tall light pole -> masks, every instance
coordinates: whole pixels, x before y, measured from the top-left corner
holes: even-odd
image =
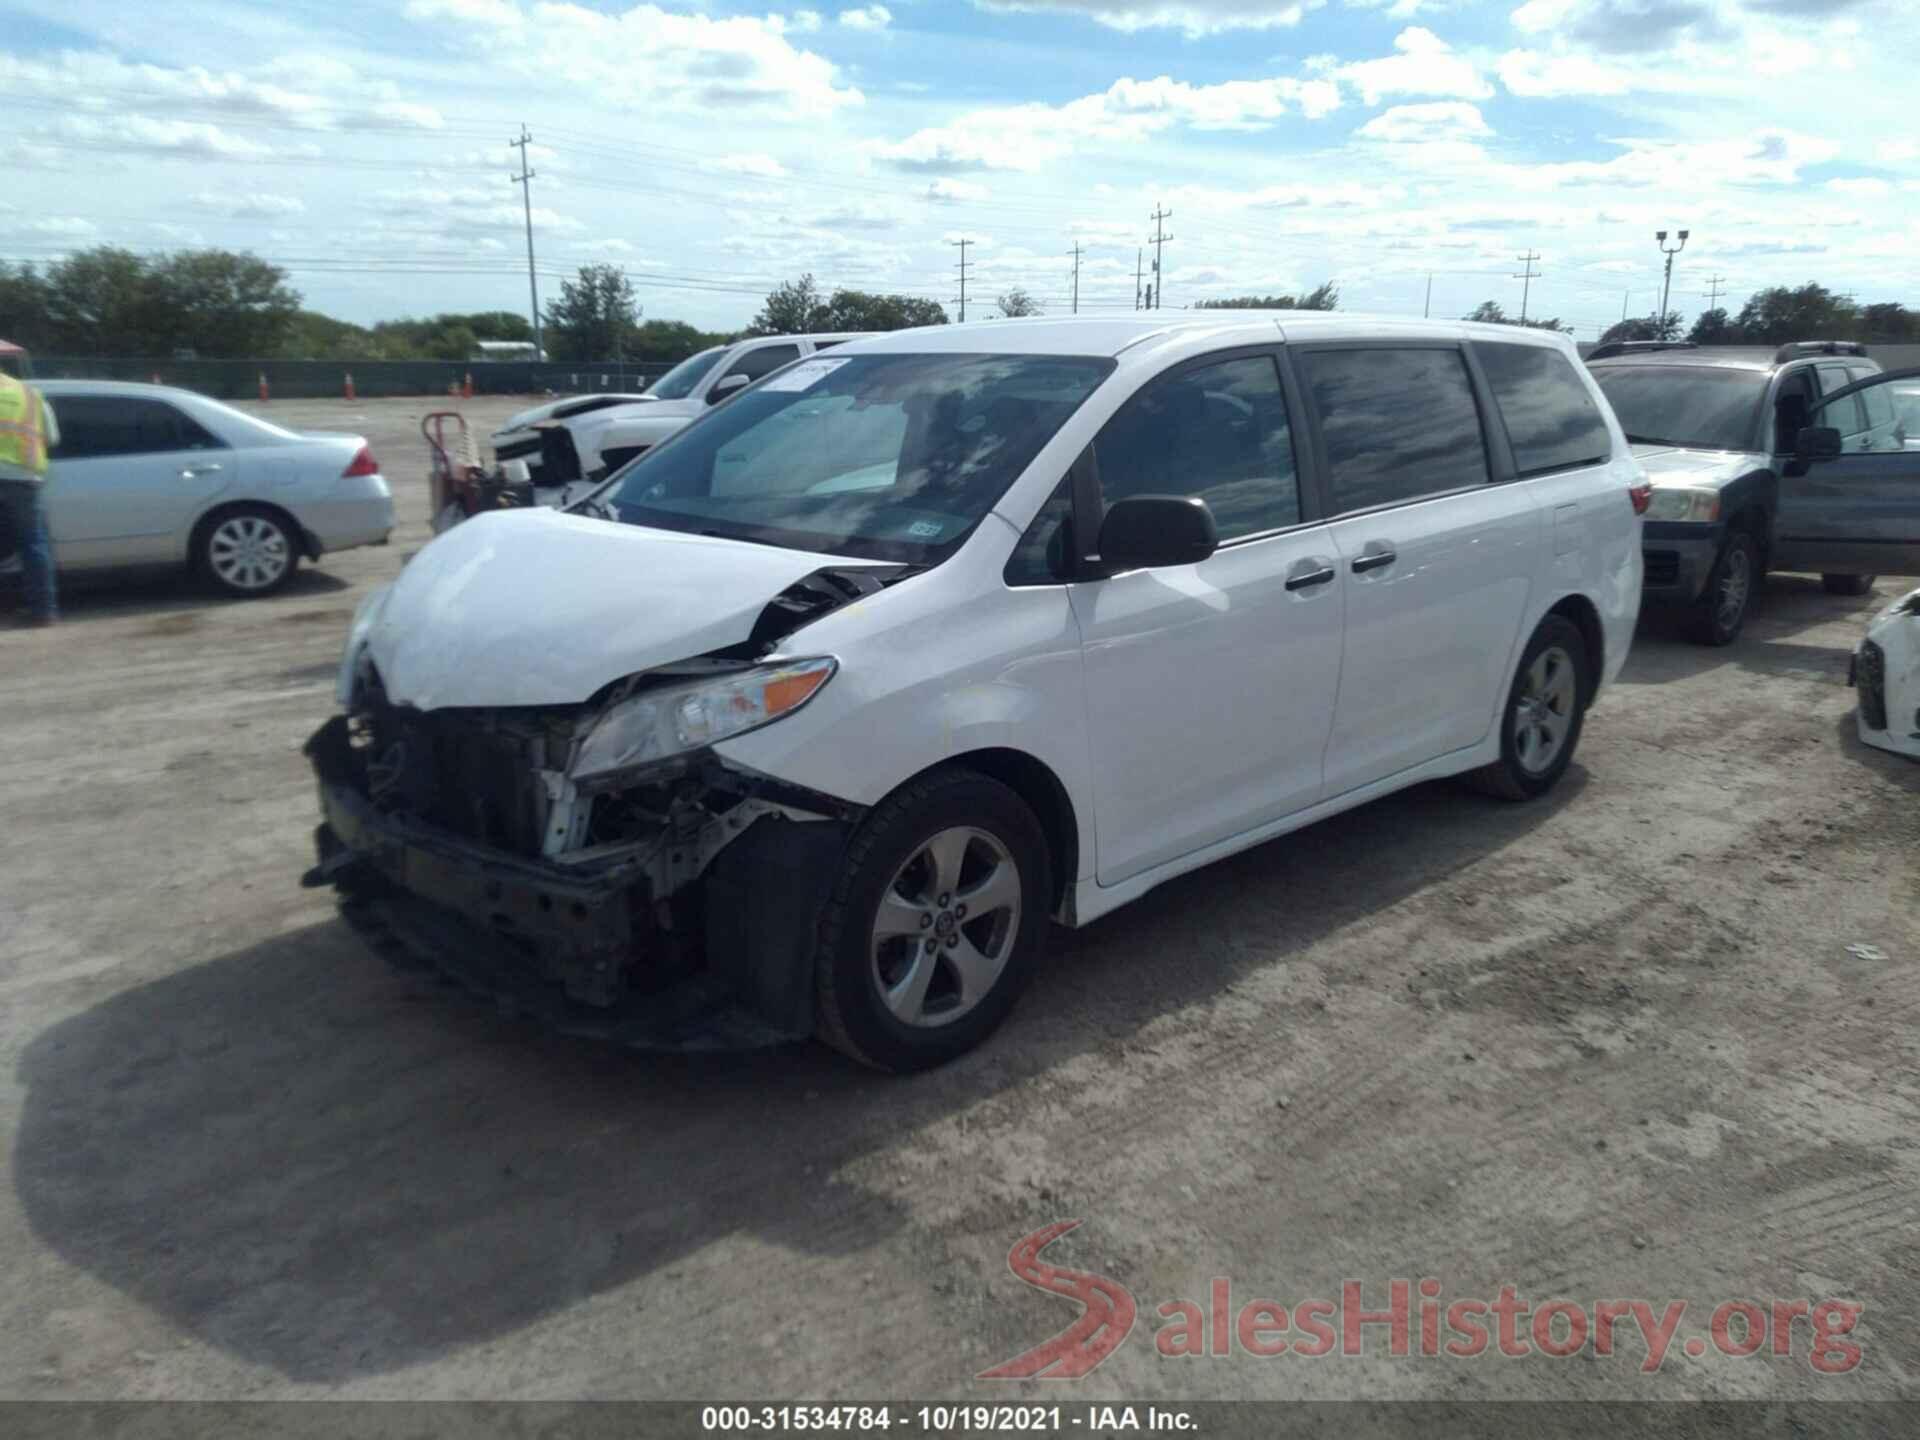
[[[1665,270],[1659,310],[1655,318],[1655,338],[1662,338],[1667,316],[1673,259],[1684,247],[1690,232],[1684,228],[1677,232],[1678,244],[1667,246],[1668,232],[1664,230],[1656,231],[1656,240],[1665,257]]]

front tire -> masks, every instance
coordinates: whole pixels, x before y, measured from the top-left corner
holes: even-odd
[[[299,548],[294,528],[284,515],[266,506],[236,506],[211,516],[197,531],[194,558],[196,568],[217,591],[232,598],[260,598],[281,590],[292,578],[298,564]]]
[[[1827,593],[1838,596],[1861,597],[1871,593],[1877,576],[1870,574],[1849,574],[1827,573],[1822,575],[1822,584]]]
[[[1467,775],[1469,782],[1489,794],[1515,801],[1534,799],[1554,787],[1569,766],[1581,733],[1586,708],[1592,689],[1586,643],[1578,627],[1561,615],[1549,615],[1540,623],[1523,652],[1501,716],[1501,759]]]
[[[1031,977],[1045,940],[1052,891],[1048,849],[1041,826],[1026,803],[1008,787],[965,768],[951,768],[912,781],[871,811],[848,847],[847,866],[824,912],[815,966],[820,1038],[862,1063],[891,1072],[916,1071],[944,1063],[979,1044],[1000,1024]]]
[[[1739,636],[1761,576],[1758,546],[1751,532],[1738,529],[1730,531],[1691,615],[1690,631],[1696,642],[1714,647],[1729,645]]]

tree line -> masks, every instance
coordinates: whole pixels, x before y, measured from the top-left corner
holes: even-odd
[[[1838,294],[1815,282],[1796,287],[1770,287],[1755,291],[1736,313],[1720,306],[1701,313],[1683,337],[1697,344],[1775,346],[1804,339],[1838,339],[1887,344],[1920,343],[1920,314],[1897,302],[1855,303],[1850,296]],[[1679,313],[1670,311],[1663,317],[1632,317],[1607,329],[1602,340],[1674,340],[1682,337],[1682,322]]]

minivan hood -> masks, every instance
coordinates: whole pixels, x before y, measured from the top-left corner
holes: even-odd
[[[581,413],[590,413],[598,409],[650,402],[650,397],[621,392],[603,392],[598,394],[568,396],[517,412],[504,420],[493,435],[500,436],[544,422]]]
[[[1642,464],[1654,485],[1706,487],[1722,486],[1767,465],[1766,457],[1746,452],[1717,451],[1635,443],[1631,452]]]
[[[366,646],[390,701],[419,708],[536,706],[584,702],[604,686],[627,675],[745,641],[766,603],[795,581],[834,560],[815,553],[637,527],[544,508],[484,513],[447,531],[415,555],[393,583],[370,630]]]
[[[708,408],[703,401],[688,399],[684,400],[656,400],[639,407],[619,407],[591,412],[572,421],[568,428],[577,435],[589,431],[630,420],[689,420],[703,413]]]

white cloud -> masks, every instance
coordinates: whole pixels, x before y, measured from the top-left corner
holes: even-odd
[[[1457,141],[1492,134],[1478,106],[1462,102],[1431,102],[1392,107],[1360,127],[1356,134],[1362,137],[1397,144],[1422,144]]]
[[[202,190],[192,197],[192,203],[198,208],[216,212],[229,218],[281,218],[305,213],[307,206],[296,196],[260,192],[234,193]]]
[[[808,10],[801,10],[793,13],[788,19],[789,26],[798,32],[811,33],[819,31],[823,24],[823,18],[819,12]]]
[[[1894,186],[1885,179],[1871,177],[1831,178],[1826,183],[1826,188],[1838,194],[1861,199],[1880,199],[1892,195]]]
[[[1177,125],[1203,130],[1261,130],[1293,112],[1318,119],[1339,105],[1338,88],[1328,80],[1281,77],[1198,86],[1162,75],[1150,80],[1120,79],[1103,92],[1055,106],[1036,103],[970,112],[945,125],[923,129],[899,142],[870,144],[868,153],[893,167],[910,171],[960,173],[993,170],[1032,171],[1082,145],[1127,143]]]
[[[752,152],[725,155],[710,163],[716,168],[723,171],[766,179],[780,178],[788,173],[777,159],[764,153]]]
[[[463,22],[462,39],[487,55],[495,68],[542,86],[563,75],[570,89],[625,111],[656,111],[667,108],[698,114],[766,109],[785,115],[818,116],[863,102],[861,91],[841,82],[837,68],[823,56],[796,47],[788,38],[789,21],[779,16],[718,16],[669,10],[647,2],[613,13],[544,0],[409,0],[406,16],[428,22],[451,18]]]
[[[28,139],[87,148],[98,147],[122,153],[133,152],[192,155],[208,159],[253,160],[280,154],[318,155],[317,149],[309,144],[274,148],[233,134],[211,123],[162,119],[131,113],[107,116],[69,115],[30,133]]]
[[[991,192],[986,186],[973,182],[944,177],[931,181],[922,194],[927,201],[938,204],[955,204],[984,201],[989,198]]]
[[[1163,29],[1177,29],[1190,40],[1230,31],[1297,27],[1306,12],[1320,8],[1325,0],[1291,0],[1287,3],[1274,3],[1270,0],[1204,0],[1200,3],[1179,3],[1175,0],[974,0],[979,8],[1002,12],[1063,12],[1083,15],[1105,27],[1127,33]]]
[[[1603,96],[1624,94],[1635,87],[1635,72],[1629,67],[1601,60],[1590,54],[1553,54],[1523,49],[1506,52],[1497,60],[1496,69],[1502,83],[1512,94],[1532,98],[1578,95]]]
[[[1423,27],[1413,26],[1400,31],[1393,43],[1396,54],[1378,59],[1331,65],[1326,73],[1358,90],[1366,104],[1372,105],[1391,95],[1450,97],[1468,100],[1488,99],[1494,91],[1471,60],[1451,49],[1437,34]]]
[[[861,8],[842,10],[837,17],[839,26],[851,29],[870,32],[884,29],[892,22],[892,14],[883,4],[871,4]]]

